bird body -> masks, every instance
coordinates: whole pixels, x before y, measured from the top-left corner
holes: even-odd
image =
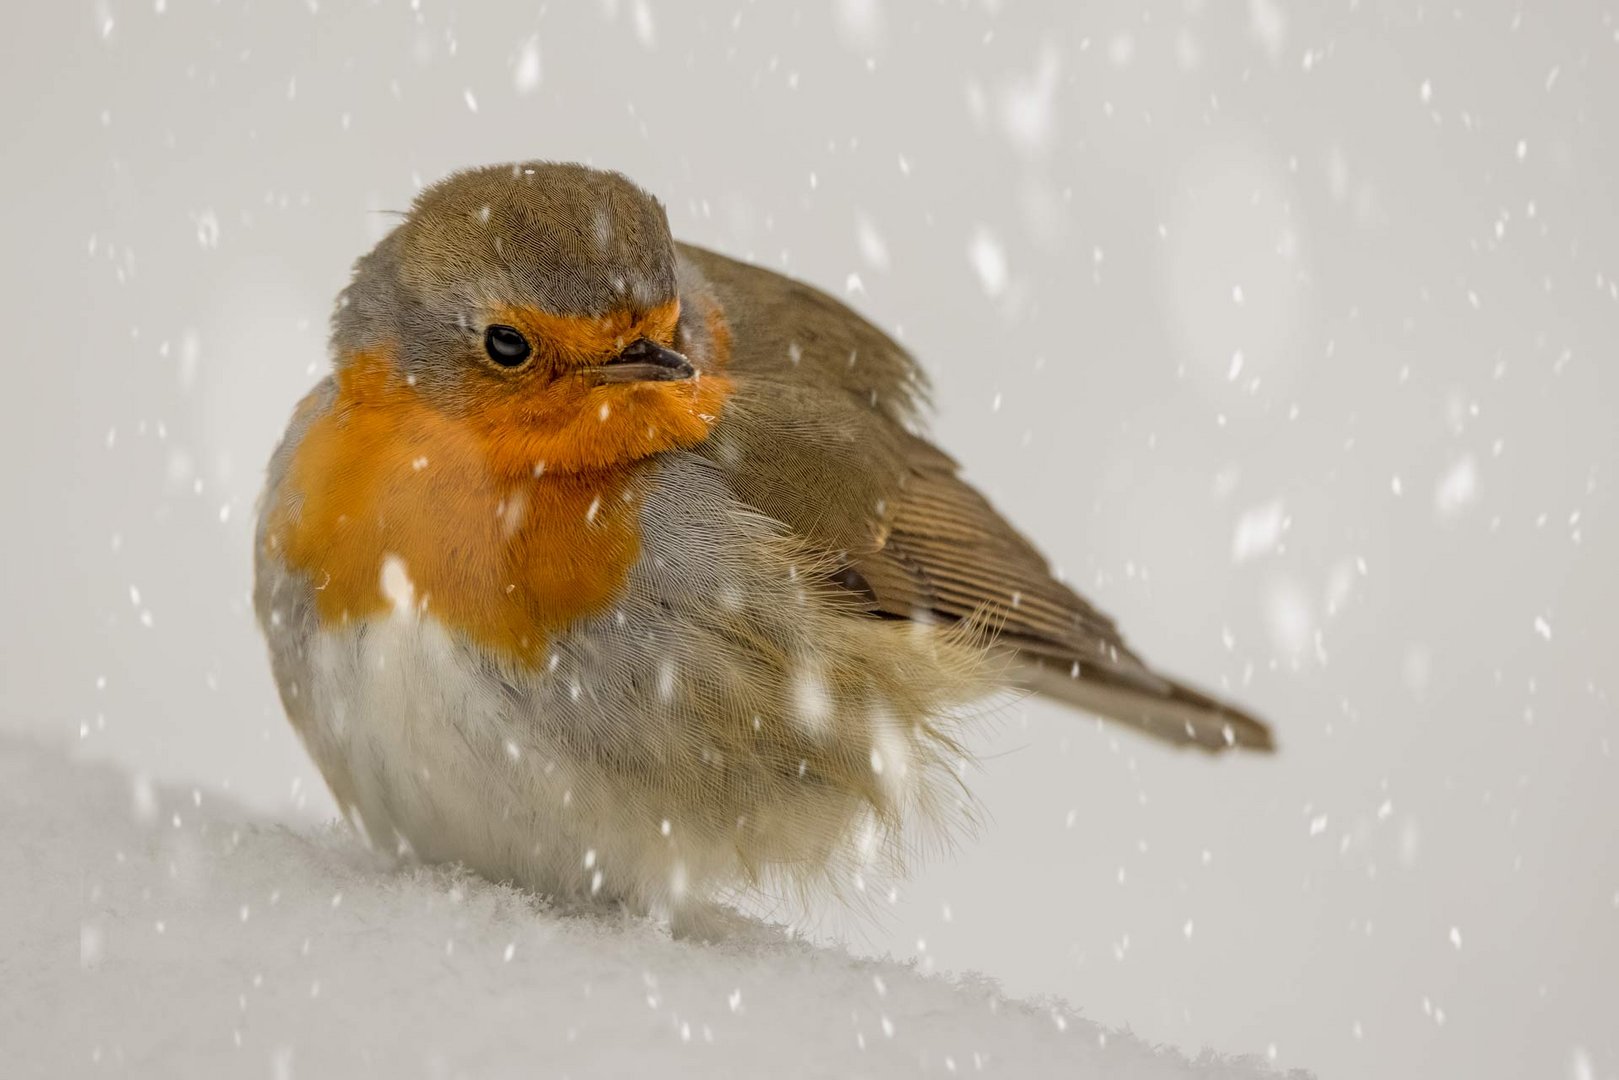
[[[953,727],[973,704],[1007,685],[1033,688],[1204,748],[1270,744],[1263,724],[1151,671],[1126,649],[1109,620],[1053,577],[1042,559],[917,431],[925,382],[909,355],[843,304],[801,283],[671,240],[659,204],[623,177],[572,165],[529,163],[461,172],[424,192],[405,221],[359,262],[334,316],[334,373],[301,402],[270,466],[257,537],[255,601],[286,710],[343,809],[376,846],[467,866],[559,898],[613,897],[640,911],[682,912],[737,888],[842,892],[879,867],[895,868],[920,832],[946,831],[967,805]]]

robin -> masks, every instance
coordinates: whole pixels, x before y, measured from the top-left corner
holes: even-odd
[[[671,918],[747,888],[847,894],[880,866],[897,869],[916,827],[947,830],[967,806],[955,733],[971,704],[1008,687],[1035,692],[1205,751],[1272,746],[1263,723],[1144,665],[1105,615],[1054,576],[1043,558],[917,430],[926,384],[912,357],[844,304],[798,281],[672,240],[662,205],[624,176],[572,164],[535,162],[465,170],[423,191],[401,223],[358,261],[333,315],[334,371],[299,404],[270,465],[257,528],[255,602],[285,709],[346,815],[377,848],[469,868],[565,901],[598,897]]]

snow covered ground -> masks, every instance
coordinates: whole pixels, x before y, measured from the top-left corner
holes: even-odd
[[[5,1076],[320,1077],[845,1076],[968,1075],[1246,1078],[1275,1074],[1258,1062],[1205,1056],[1196,1062],[1081,1018],[1061,1002],[1009,1001],[987,979],[927,977],[902,964],[856,959],[839,950],[811,947],[752,923],[746,940],[715,946],[677,942],[652,925],[615,916],[560,916],[517,892],[448,870],[388,870],[338,828],[306,833],[254,817],[238,805],[199,790],[163,786],[15,737],[0,737],[1,919],[9,936],[3,963],[3,1072]],[[61,946],[64,912],[79,911],[79,961]]]

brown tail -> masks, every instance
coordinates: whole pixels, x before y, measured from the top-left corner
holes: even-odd
[[[1110,672],[1084,672],[1078,675],[1051,664],[1023,657],[1015,661],[1011,674],[1016,685],[1094,714],[1133,726],[1148,734],[1171,743],[1196,746],[1212,753],[1236,747],[1268,752],[1276,748],[1269,726],[1254,717],[1192,688],[1162,676],[1154,676],[1150,684],[1138,685],[1108,678]]]

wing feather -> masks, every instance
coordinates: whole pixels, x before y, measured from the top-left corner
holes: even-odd
[[[989,628],[1018,685],[1172,741],[1217,751],[1232,746],[1271,749],[1269,728],[1245,712],[1151,669],[1127,646],[1112,619],[1054,576],[1044,556],[959,475],[956,462],[916,433],[927,382],[912,358],[886,335],[839,301],[808,285],[686,245],[681,250],[684,287],[709,289],[727,312],[734,344],[730,371],[737,391],[704,451],[725,470],[739,495],[819,548],[841,556],[846,570],[839,579],[864,600],[868,610],[889,618],[976,622]]]

